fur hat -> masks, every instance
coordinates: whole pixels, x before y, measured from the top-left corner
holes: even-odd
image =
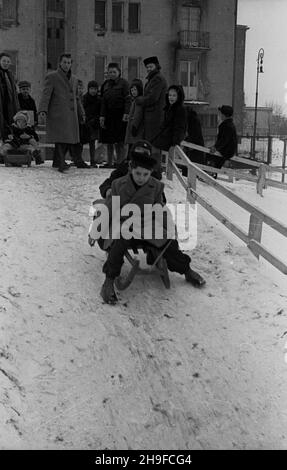
[[[143,84],[142,80],[138,79],[133,79],[130,85],[130,91],[132,87],[136,87],[138,92],[138,96],[142,96],[143,94]]]
[[[223,115],[227,117],[231,117],[233,114],[233,108],[231,106],[227,105],[223,105],[220,107],[218,107],[218,109]]]
[[[131,158],[132,166],[136,165],[149,170],[152,170],[156,163],[156,161],[152,156],[152,147],[150,143],[146,141],[142,140],[138,141],[134,144],[133,145],[131,149]]]
[[[143,60],[144,65],[147,66],[149,64],[154,64],[158,66],[160,65],[159,62],[158,58],[156,56],[153,56],[149,57]]]
[[[19,89],[26,88],[26,87],[31,88],[31,83],[29,81],[23,80],[24,81],[20,81],[18,84]]]
[[[26,111],[20,111],[18,112],[17,112],[13,118],[14,122],[15,122],[19,119],[24,119],[28,124],[29,118],[29,117]]]

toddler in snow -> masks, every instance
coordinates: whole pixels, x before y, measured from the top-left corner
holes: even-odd
[[[20,111],[13,117],[14,123],[10,127],[10,132],[7,139],[1,149],[1,153],[4,158],[8,151],[14,149],[26,151],[29,150],[35,160],[36,164],[40,164],[43,163],[40,151],[38,142],[39,140],[38,136],[33,127],[28,125],[28,113],[25,111]]]

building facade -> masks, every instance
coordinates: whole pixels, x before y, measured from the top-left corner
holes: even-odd
[[[56,68],[59,54],[65,51],[71,52],[74,61],[73,70],[85,84],[93,78],[102,83],[107,64],[111,61],[120,63],[122,75],[130,81],[136,77],[144,79],[146,74],[142,59],[151,55],[157,55],[169,84],[180,83],[184,86],[186,98],[199,111],[206,134],[215,135],[217,123],[217,107],[222,104],[236,104],[236,93],[243,95],[243,83],[236,81],[236,41],[237,0],[47,0],[0,0],[0,37],[1,49],[12,53],[16,77],[21,80],[26,79],[32,82],[34,95],[38,100],[46,70]],[[241,59],[240,74],[244,75]]]

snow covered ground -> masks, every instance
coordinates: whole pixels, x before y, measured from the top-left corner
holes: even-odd
[[[0,234],[1,254],[0,315],[0,448],[67,449],[276,449],[287,449],[287,365],[284,361],[284,349],[287,338],[287,293],[285,277],[254,257],[244,244],[202,209],[198,208],[198,245],[191,254],[192,264],[207,280],[206,289],[197,290],[186,284],[179,275],[171,273],[171,290],[166,290],[156,276],[137,277],[129,289],[120,294],[120,305],[110,306],[102,303],[98,293],[103,280],[101,270],[105,255],[96,247],[90,248],[87,242],[89,202],[99,196],[98,185],[108,174],[107,170],[81,170],[73,168],[65,175],[56,172],[47,163],[39,168],[0,168]],[[238,182],[231,188],[239,194],[287,224],[286,192],[268,188],[263,197],[257,196],[253,184]],[[229,205],[202,183],[198,188],[213,201],[217,201],[222,211],[235,215],[239,224],[247,224],[246,216]],[[184,200],[184,194],[178,183],[168,183],[166,192],[169,202]],[[286,242],[276,240],[276,250],[286,256]],[[271,244],[273,235],[266,231],[262,238],[266,245]]]

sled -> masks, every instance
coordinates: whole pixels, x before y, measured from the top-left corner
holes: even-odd
[[[11,166],[16,166],[18,167],[23,165],[27,165],[27,168],[31,166],[32,157],[31,152],[30,150],[26,150],[10,149],[4,157],[4,163],[6,167]]]
[[[136,247],[129,248],[125,253],[125,257],[130,264],[131,268],[129,272],[126,276],[121,275],[115,279],[115,285],[118,290],[125,290],[132,282],[136,275],[142,274],[147,275],[155,273],[159,274],[165,287],[168,289],[170,288],[170,282],[166,260],[163,257],[163,255],[169,245],[169,243],[161,250],[151,246],[144,245],[140,245]],[[140,267],[140,262],[133,254],[135,255],[139,253],[141,249],[144,253],[152,255],[154,260],[152,265],[147,268]]]

